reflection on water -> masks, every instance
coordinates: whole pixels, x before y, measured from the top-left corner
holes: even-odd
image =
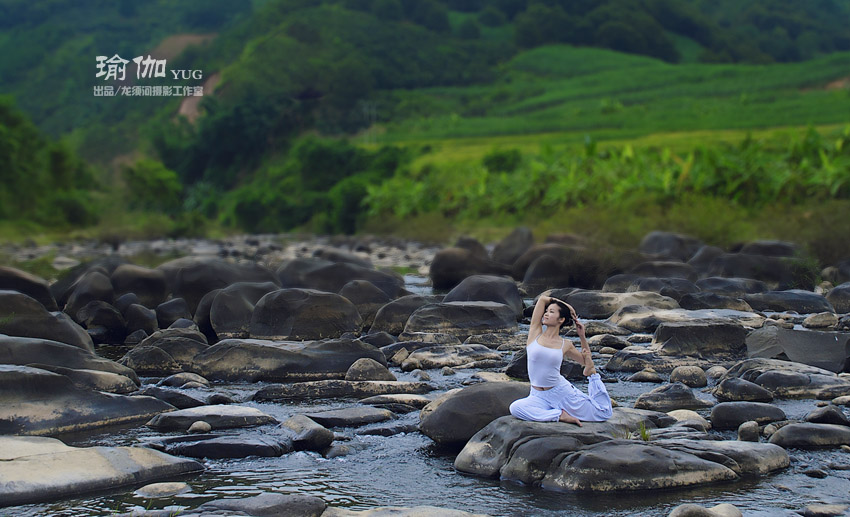
[[[666,515],[679,504],[693,503],[708,507],[724,502],[734,504],[746,515],[766,516],[789,515],[809,504],[838,502],[850,499],[850,472],[841,468],[848,463],[847,454],[838,450],[812,451],[792,451],[792,466],[784,471],[764,478],[685,490],[659,490],[634,493],[601,494],[552,492],[493,479],[480,479],[455,472],[453,466],[455,451],[436,448],[431,440],[417,432],[386,437],[356,435],[356,429],[337,429],[352,451],[348,456],[327,459],[310,452],[294,452],[278,458],[255,458],[205,461],[206,472],[187,479],[193,492],[166,499],[146,499],[133,496],[134,487],[48,504],[3,508],[0,513],[10,515],[47,515],[68,516],[109,515],[134,509],[189,509],[213,499],[246,497],[266,492],[313,494],[333,506],[367,509],[377,506],[403,506],[432,505],[494,515],[515,516]],[[143,426],[108,429],[99,433],[61,437],[72,445],[137,445],[163,435]],[[338,400],[280,404],[243,402],[283,420],[295,414],[348,407],[354,401]],[[621,406],[631,406],[638,396],[658,385],[617,381],[606,386]],[[441,392],[461,385],[475,373],[459,370],[456,376],[444,376],[437,370],[428,372]],[[800,418],[814,408],[814,400],[780,400],[775,403],[791,418]],[[235,400],[248,401],[261,384],[244,385],[216,385],[216,389],[230,394]],[[829,476],[815,480],[802,473],[810,468],[822,468]],[[400,416],[396,423],[417,424],[418,412]],[[400,380],[413,380],[410,374],[393,369]],[[416,291],[408,279],[408,290],[425,294],[426,288]],[[234,432],[247,433],[262,432],[262,428]],[[724,438],[734,439],[734,432],[724,432]],[[700,398],[712,398],[706,393],[699,393]],[[586,383],[575,384],[586,391]]]

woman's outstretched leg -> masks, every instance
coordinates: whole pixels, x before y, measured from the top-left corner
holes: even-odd
[[[599,416],[605,420],[609,419],[613,413],[612,401],[602,380],[598,373],[593,373],[588,379],[588,398],[593,405],[598,411]]]

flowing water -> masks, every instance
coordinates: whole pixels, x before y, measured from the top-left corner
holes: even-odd
[[[164,499],[149,499],[133,496],[133,487],[45,504],[0,508],[0,515],[46,515],[69,516],[111,515],[136,509],[172,509],[177,513],[214,499],[247,497],[266,492],[310,494],[322,498],[328,505],[363,510],[379,506],[407,506],[430,505],[492,515],[543,516],[570,515],[585,516],[666,515],[679,504],[693,503],[708,507],[724,502],[736,505],[745,515],[770,516],[793,515],[808,504],[850,502],[850,456],[841,450],[791,451],[792,463],[787,470],[762,478],[684,490],[664,490],[609,494],[564,493],[464,475],[455,471],[452,464],[457,451],[438,448],[429,438],[418,433],[403,433],[388,437],[356,434],[365,429],[387,426],[385,422],[356,429],[336,429],[352,453],[329,460],[314,452],[295,452],[276,458],[253,458],[205,461],[205,472],[183,479],[192,487],[192,492]],[[138,445],[164,435],[141,425],[84,435],[61,437],[71,445]],[[327,400],[293,404],[242,402],[282,420],[299,413],[348,407],[357,403],[351,400]],[[619,381],[605,385],[621,406],[631,406],[637,397],[657,385]],[[428,372],[439,392],[458,387],[475,373],[461,370],[449,377],[436,370]],[[261,384],[215,385],[216,391],[227,393],[237,400],[248,401]],[[815,407],[812,400],[793,401],[780,400],[775,403],[791,418],[800,418]],[[407,276],[408,290],[424,294],[430,292],[419,277]],[[418,424],[418,412],[400,416],[393,424]],[[802,473],[816,467],[828,474],[819,480]],[[399,380],[415,380],[411,375],[392,367]],[[232,432],[248,435],[264,432],[259,428]],[[735,433],[727,432],[723,436],[732,440]],[[711,399],[709,394],[699,393],[702,398]],[[586,391],[586,383],[575,384]],[[699,411],[706,418],[709,411]]]

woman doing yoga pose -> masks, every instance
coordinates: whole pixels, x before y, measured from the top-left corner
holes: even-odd
[[[510,407],[511,414],[519,419],[537,421],[558,421],[580,425],[582,421],[604,421],[612,417],[612,402],[602,381],[594,366],[585,334],[585,327],[578,319],[574,309],[563,301],[542,295],[537,301],[531,320],[526,349],[531,390],[528,397],[514,401]],[[589,377],[588,395],[576,388],[559,373],[563,357],[568,357],[584,366],[583,374]],[[581,344],[581,352],[569,341],[558,336],[562,326],[570,326],[574,321]]]

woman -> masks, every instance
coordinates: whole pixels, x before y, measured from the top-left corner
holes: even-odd
[[[526,349],[531,390],[528,397],[514,401],[510,407],[511,414],[519,419],[537,421],[558,421],[580,425],[582,421],[604,421],[612,417],[612,403],[606,389],[594,367],[585,334],[585,327],[578,319],[573,308],[561,300],[542,295],[537,301],[531,320]],[[559,373],[564,356],[584,365],[583,375],[590,377],[587,395],[576,388]],[[580,353],[571,342],[558,336],[563,325],[570,326],[574,320],[581,343]]]

